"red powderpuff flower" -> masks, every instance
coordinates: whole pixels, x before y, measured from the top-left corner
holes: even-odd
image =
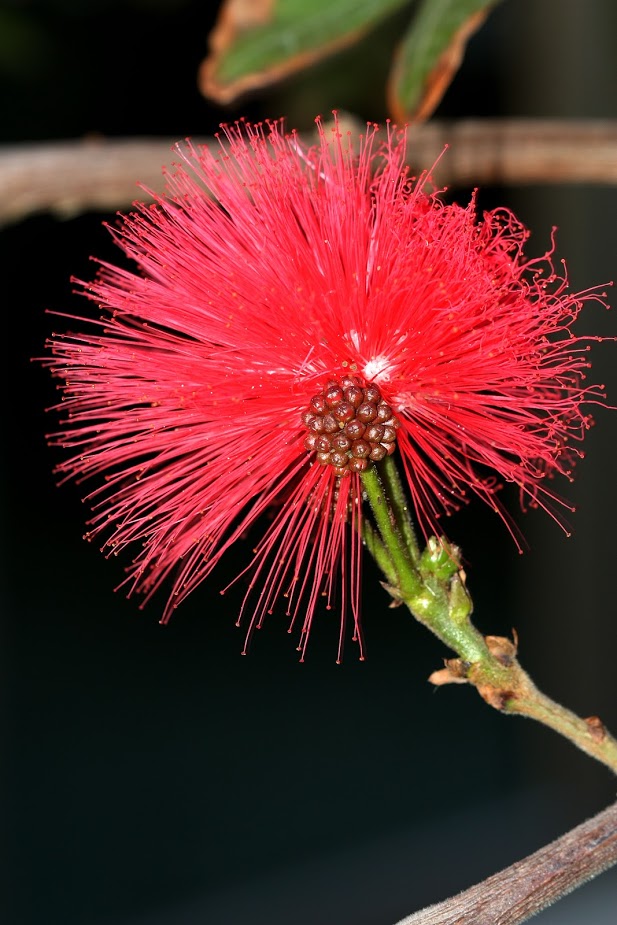
[[[475,205],[445,204],[406,174],[404,134],[391,129],[384,143],[370,125],[355,155],[351,139],[317,121],[320,142],[310,151],[278,124],[226,127],[218,150],[180,146],[181,162],[152,206],[140,204],[112,233],[139,273],[102,263],[96,282],[80,285],[104,312],[90,333],[54,336],[49,366],[62,383],[64,424],[50,440],[74,452],[58,469],[66,478],[104,477],[87,497],[93,509],[89,535],[104,536],[103,549],[115,554],[129,546],[137,551],[125,584],[149,597],[170,577],[172,589],[162,622],[263,514],[271,513],[248,570],[251,582],[242,609],[249,613],[247,637],[284,596],[291,626],[300,622],[302,654],[320,596],[341,612],[340,650],[349,615],[359,642],[362,502],[361,471],[398,447],[417,516],[425,532],[434,531],[438,513],[455,508],[471,489],[505,516],[495,497],[497,477],[518,485],[523,496],[548,509],[556,499],[544,477],[557,473],[569,476],[577,442],[591,422],[581,405],[602,397],[596,389],[582,386],[588,346],[570,330],[584,302],[597,294],[568,294],[566,278],[555,275],[549,254],[532,261],[522,255],[528,231],[502,208],[477,218]]]

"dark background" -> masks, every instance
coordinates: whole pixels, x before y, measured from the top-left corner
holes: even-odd
[[[248,657],[240,657],[243,634],[233,626],[242,590],[221,598],[218,592],[246,560],[248,550],[238,550],[162,629],[156,602],[144,611],[112,590],[122,576],[122,562],[107,561],[81,539],[86,512],[77,486],[55,487],[52,469],[58,455],[44,444],[55,394],[46,371],[34,362],[54,324],[45,309],[82,313],[87,307],[71,291],[70,276],[91,276],[90,255],[118,259],[98,214],[61,221],[43,214],[2,230],[0,249],[3,321],[3,632],[1,661],[3,724],[4,921],[13,925],[171,925],[279,922],[383,925],[471,884],[538,847],[612,801],[615,787],[611,774],[548,730],[496,714],[467,688],[432,689],[425,680],[448,653],[402,610],[391,609],[368,562],[364,611],[368,659],[359,664],[351,647],[342,667],[335,664],[336,630],[325,614],[316,623],[306,664],[300,664],[281,615],[257,636]],[[384,119],[383,88],[389,44],[404,20],[395,18],[356,50],[227,111],[202,99],[194,81],[214,15],[198,1],[3,2],[0,8],[0,128],[3,143],[82,137],[93,132],[111,136],[209,134],[223,119],[285,115],[301,129],[335,106],[370,119]],[[498,520],[477,502],[451,520],[448,534],[464,548],[478,626],[487,633],[520,632],[522,660],[542,689],[584,716],[595,713],[617,729],[615,653],[615,414],[599,408],[574,487],[561,486],[578,506],[570,539],[544,514],[517,515],[532,549],[521,558]],[[465,62],[437,116],[615,116],[617,14],[611,1],[505,0],[470,43]],[[552,224],[559,226],[559,254],[567,256],[574,290],[615,278],[617,194],[614,188],[588,187],[483,190],[480,205],[510,204],[534,230],[529,250],[544,253]],[[617,881],[610,873],[538,918],[539,923],[613,922]],[[595,379],[606,382],[612,402],[617,403],[615,346],[607,343],[594,349]],[[580,326],[591,333],[615,333],[615,316],[589,306]]]

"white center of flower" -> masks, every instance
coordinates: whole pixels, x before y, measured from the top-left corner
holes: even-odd
[[[367,380],[372,381],[383,381],[389,379],[388,371],[390,367],[390,361],[387,356],[381,355],[366,362],[362,371]]]

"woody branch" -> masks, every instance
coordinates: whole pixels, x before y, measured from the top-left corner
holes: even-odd
[[[433,165],[446,145],[451,145],[447,157],[441,158],[434,173],[435,182],[448,186],[502,184],[506,185],[586,183],[617,184],[617,122],[608,120],[507,120],[459,120],[452,122],[435,120],[408,128],[409,161],[414,170],[426,169]],[[135,198],[144,199],[144,194],[137,186],[138,181],[156,192],[162,188],[161,164],[173,162],[172,148],[176,138],[142,138],[110,139],[92,137],[79,140],[7,146],[0,150],[0,225],[6,225],[38,212],[49,212],[66,218],[91,210],[111,211],[128,207]],[[348,126],[357,131],[362,125],[351,116],[341,117],[343,131]],[[213,144],[214,138],[193,138],[198,144]]]
[[[457,925],[466,921],[477,925],[519,925],[554,902],[607,869],[617,862],[617,804],[614,804],[545,847],[456,896],[405,917],[397,925]]]

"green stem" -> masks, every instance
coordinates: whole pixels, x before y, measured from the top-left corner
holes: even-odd
[[[538,721],[562,735],[587,754],[603,763],[617,774],[617,740],[609,733],[600,719],[594,716],[583,719],[559,704],[553,701],[537,689],[517,662],[517,667],[522,676],[523,682],[516,696],[504,703],[503,712],[522,715]]]
[[[368,520],[364,518],[362,524],[362,538],[367,549],[387,579],[389,585],[395,586],[397,582],[397,576],[388,551],[382,542],[378,534]]]
[[[389,498],[391,503],[393,512],[400,529],[402,538],[414,563],[418,565],[420,558],[420,550],[405,491],[396,465],[393,457],[387,456],[379,465],[379,470]]]
[[[472,602],[466,587],[464,574],[460,567],[458,550],[443,540],[432,538],[420,555],[399,476],[393,462],[389,459],[382,469],[383,481],[375,465],[362,474],[363,487],[374,516],[380,540],[367,523],[365,543],[388,580],[387,589],[394,599],[405,604],[416,618],[457,654],[458,658],[447,661],[445,668],[432,674],[431,679],[435,684],[466,681],[473,684],[486,702],[502,712],[530,717],[553,729],[617,773],[617,743],[597,717],[583,719],[551,700],[538,690],[516,659],[516,645],[508,639],[482,635],[471,623]]]
[[[397,581],[395,588],[402,595],[413,595],[419,593],[422,587],[421,578],[413,562],[412,555],[408,550],[388,498],[385,493],[383,484],[376,466],[372,466],[361,475],[364,491],[372,511],[382,541],[389,554]]]
[[[407,506],[399,503],[396,508],[391,504],[376,466],[372,467],[362,474],[363,487],[370,505],[384,546],[388,551],[397,583],[392,583],[392,572],[387,575],[390,585],[390,594],[408,606],[416,618],[425,625],[445,643],[469,663],[484,661],[489,653],[483,637],[468,620],[471,609],[471,602],[461,581],[444,582],[437,574],[432,574],[431,557],[426,557],[424,570],[414,551],[407,548],[403,537],[409,531],[396,519],[396,511],[407,511]],[[390,470],[389,481],[393,483]],[[438,543],[439,551],[444,548]],[[396,481],[400,487],[398,475]]]

